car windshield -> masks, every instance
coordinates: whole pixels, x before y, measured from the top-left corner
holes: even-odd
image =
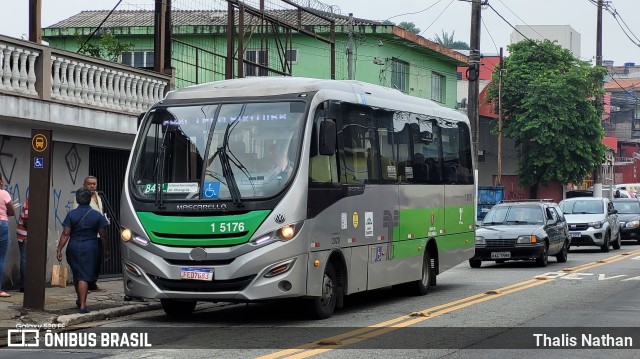
[[[636,201],[613,201],[613,205],[616,210],[618,210],[619,215],[620,214],[640,214],[640,202]]]
[[[584,199],[578,200],[565,201],[561,203],[561,208],[564,214],[600,214],[604,213],[604,206],[602,200],[592,199]]]
[[[246,198],[258,198],[271,197],[282,191],[293,176],[293,170],[298,163],[306,103],[295,101],[193,105],[159,108],[151,112],[139,136],[142,140],[132,168],[132,178],[136,197],[158,201],[157,189],[161,187],[160,200],[230,200],[238,202]]]
[[[538,224],[543,223],[543,214],[541,208],[537,206],[496,206],[487,214],[483,222],[484,225],[503,224]]]

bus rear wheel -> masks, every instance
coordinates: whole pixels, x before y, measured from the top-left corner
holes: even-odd
[[[337,287],[336,272],[331,262],[328,262],[325,268],[322,286],[322,296],[309,299],[309,310],[311,315],[316,319],[326,319],[331,317],[336,307],[338,291]]]
[[[411,284],[412,284],[412,291],[414,295],[422,296],[428,294],[430,287],[433,282],[433,278],[435,274],[434,270],[431,265],[431,260],[429,251],[425,251],[424,258],[423,256],[422,274],[421,279]]]
[[[167,299],[162,299],[161,302],[162,307],[165,312],[167,316],[174,317],[183,317],[191,315],[198,301],[182,301]]]

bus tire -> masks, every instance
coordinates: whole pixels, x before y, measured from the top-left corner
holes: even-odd
[[[412,287],[412,291],[414,295],[418,296],[422,296],[428,294],[430,288],[433,282],[433,278],[435,277],[435,272],[431,265],[431,256],[429,251],[427,250],[424,255],[423,259],[422,270],[422,275],[420,280],[414,282]]]
[[[185,317],[191,315],[195,308],[197,301],[182,301],[167,299],[162,299],[161,302],[162,307],[168,317]]]
[[[469,264],[471,268],[480,268],[481,266],[482,261],[479,260],[469,259]]]
[[[326,319],[331,317],[336,307],[338,293],[336,272],[332,262],[328,262],[324,270],[322,289],[322,296],[309,299],[309,310],[312,317],[316,319]]]

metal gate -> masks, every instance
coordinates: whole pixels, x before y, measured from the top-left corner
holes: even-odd
[[[93,176],[97,177],[98,183],[97,190],[101,195],[106,212],[111,221],[107,231],[111,253],[110,258],[105,262],[103,262],[100,274],[100,278],[118,276],[122,274],[121,255],[119,241],[120,235],[116,223],[119,223],[121,193],[122,193],[129,151],[100,148],[90,148],[89,155],[89,174]]]

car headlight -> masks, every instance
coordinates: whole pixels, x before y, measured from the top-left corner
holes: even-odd
[[[250,243],[257,246],[272,242],[279,241],[287,241],[295,237],[299,232],[302,226],[303,221],[298,223],[286,225],[281,227],[276,230],[257,237],[251,240]]]
[[[538,237],[535,235],[522,235],[524,236],[519,236],[517,239],[517,244],[526,244],[537,243],[538,241]]]
[[[146,246],[149,244],[149,240],[139,235],[127,228],[123,227],[121,231],[121,238],[124,242],[128,242],[130,241],[135,243],[141,246]]]
[[[478,245],[486,245],[486,241],[485,241],[484,237],[480,236],[476,236],[475,239],[475,244]]]
[[[588,223],[589,226],[595,228],[593,229],[597,229],[601,228],[603,223],[600,221],[596,221],[598,222],[592,222]]]
[[[625,228],[636,228],[640,227],[640,221],[638,220],[633,220],[635,221],[631,221],[625,224]]]

